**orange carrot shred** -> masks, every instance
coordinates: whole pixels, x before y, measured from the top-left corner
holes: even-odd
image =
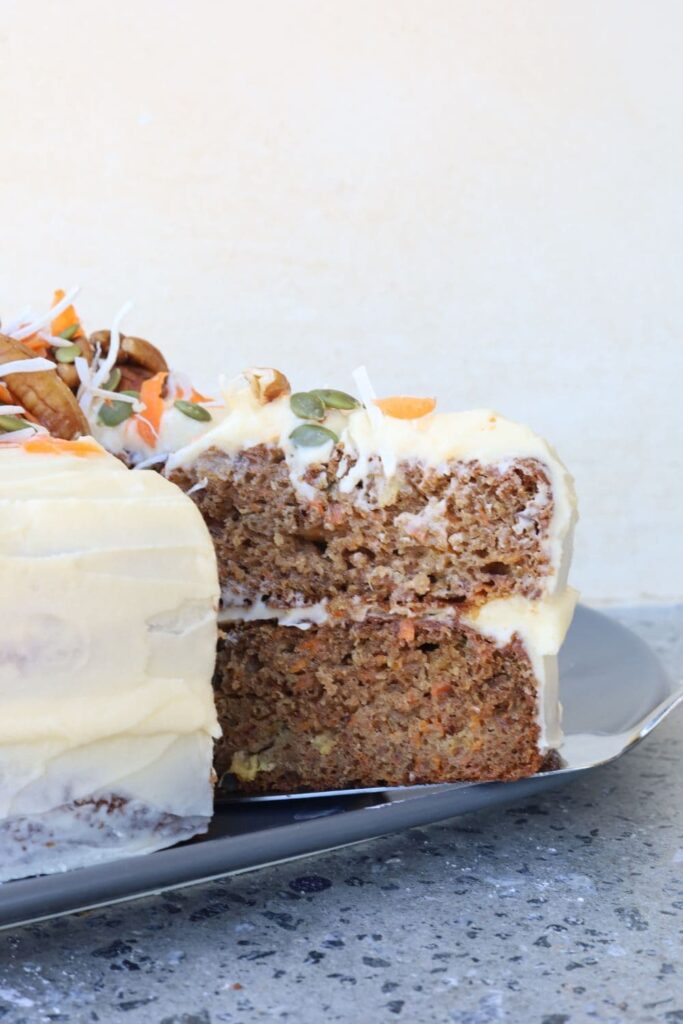
[[[393,396],[388,398],[378,399],[374,402],[384,414],[392,418],[411,420],[420,418],[432,412],[436,406],[436,400],[432,398],[424,398],[409,396]]]
[[[23,344],[31,350],[36,356],[45,357],[48,353],[49,348],[48,343],[37,335],[33,335],[28,338],[23,340]]]
[[[193,388],[191,394],[190,398],[190,402],[196,404],[213,401],[213,399],[208,397],[204,396]]]
[[[83,337],[84,333],[80,324],[80,320],[73,305],[68,305],[51,323],[51,333],[53,337],[58,337],[64,332],[75,326],[77,329],[71,338]],[[64,297],[65,293],[63,289],[57,289],[54,294],[52,306],[56,306]]]
[[[92,455],[105,455],[104,449],[92,439],[84,439],[72,441],[45,435],[41,435],[30,439],[22,443],[21,447],[28,452],[38,454],[56,454],[69,453],[81,457],[86,457]]]
[[[142,439],[152,448],[156,447],[160,425],[164,409],[164,402],[162,394],[167,374],[164,370],[143,382],[140,392],[140,401],[145,407],[136,417],[137,429]]]
[[[3,404],[16,404],[13,400],[11,395],[9,391],[4,384],[0,384],[0,402]]]

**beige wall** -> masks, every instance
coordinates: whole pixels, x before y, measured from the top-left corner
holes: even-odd
[[[583,507],[574,578],[590,600],[683,599],[683,63],[680,58],[683,6],[675,0],[594,2],[447,0],[119,0],[115,4],[94,0],[0,0],[0,307],[6,316],[28,301],[42,303],[55,285],[83,284],[82,312],[93,327],[103,325],[126,297],[137,302],[128,326],[162,344],[177,363],[196,365],[201,379],[251,363],[279,365],[300,383],[350,386],[349,371],[365,360],[379,392],[437,393],[442,407],[492,405],[550,435],[576,475]]]

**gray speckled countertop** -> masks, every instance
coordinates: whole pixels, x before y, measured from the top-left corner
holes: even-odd
[[[131,903],[0,933],[0,1023],[119,1021],[129,1024],[241,1024],[280,1020],[306,1024],[340,1021],[470,1024],[510,1021],[522,1024],[580,1024],[586,1022],[683,1024],[683,715],[680,711],[631,754],[565,789],[517,807],[475,814],[349,849]],[[612,613],[653,645],[674,675],[683,678],[683,607],[621,610]]]

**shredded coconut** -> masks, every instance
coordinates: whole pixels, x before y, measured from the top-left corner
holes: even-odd
[[[9,333],[16,340],[23,340],[30,337],[35,334],[46,325],[50,323],[71,304],[80,290],[80,286],[76,286],[66,293],[63,299],[52,307],[48,312],[43,314],[36,319],[28,323],[18,327]]]
[[[56,370],[56,364],[42,357],[11,361],[0,365],[0,378],[10,374],[38,372],[49,370]]]

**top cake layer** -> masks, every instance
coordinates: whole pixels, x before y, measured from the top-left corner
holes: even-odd
[[[222,418],[193,441],[170,454],[166,472],[194,495],[219,545],[221,524],[225,527],[224,546],[219,548],[219,564],[226,567],[223,582],[251,603],[264,598],[271,605],[308,605],[343,594],[385,605],[478,604],[514,593],[533,599],[561,592],[565,584],[576,505],[571,478],[551,448],[533,432],[488,410],[428,415],[408,421],[384,415],[374,406],[327,410],[323,423],[304,423],[312,436],[303,445],[298,439],[302,422],[288,393],[265,403],[252,385],[239,379],[225,390]],[[353,584],[355,574],[367,581],[366,592]],[[387,564],[396,567],[392,581]]]

